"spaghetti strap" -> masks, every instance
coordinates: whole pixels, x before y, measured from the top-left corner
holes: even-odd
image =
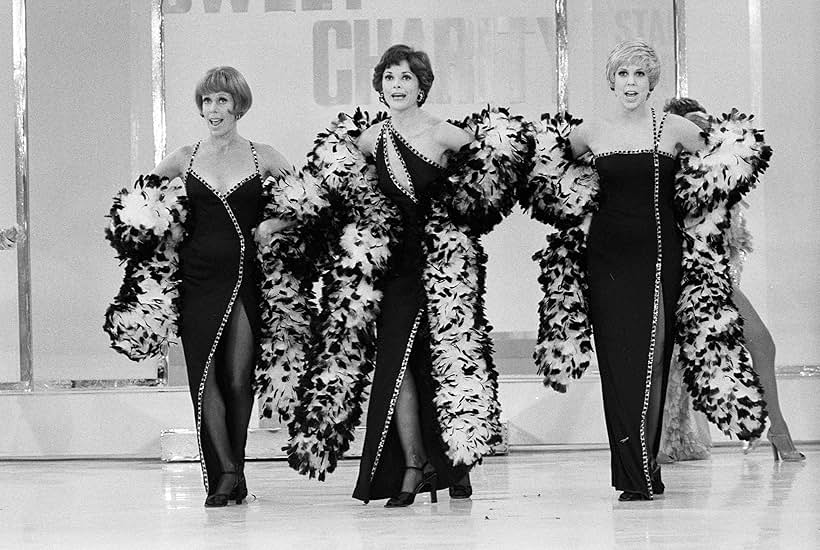
[[[201,143],[201,140],[195,144],[186,170],[186,179],[191,172],[192,170],[195,154],[197,153]]]
[[[259,163],[258,156],[257,152],[252,141],[249,140],[249,142],[254,161],[256,174],[261,175],[259,167]]]
[[[664,125],[665,122],[669,113],[665,111],[662,117],[660,123],[656,129],[655,121],[656,121],[654,108],[652,108],[653,132],[653,151],[657,153]]]

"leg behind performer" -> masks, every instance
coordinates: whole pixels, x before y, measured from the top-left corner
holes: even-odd
[[[775,373],[775,345],[771,335],[760,317],[748,299],[739,288],[734,289],[733,298],[744,321],[744,335],[747,347],[752,358],[753,367],[759,378],[763,390],[770,422],[768,437],[773,447],[773,452],[776,459],[781,458],[788,461],[797,461],[804,460],[805,456],[797,450],[791,438],[788,426],[783,416],[780,406],[777,383]],[[744,448],[744,452],[749,452],[756,446],[755,442],[747,444]]]

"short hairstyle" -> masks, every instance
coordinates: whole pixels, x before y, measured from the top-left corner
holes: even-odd
[[[619,43],[610,53],[606,65],[606,77],[611,88],[614,88],[615,76],[615,72],[619,67],[634,64],[643,67],[647,74],[649,81],[650,91],[654,89],[660,78],[660,71],[661,67],[659,58],[655,50],[645,42],[641,40],[629,40]]]
[[[679,98],[672,98],[666,101],[663,110],[672,114],[684,117],[691,121],[703,130],[710,126],[709,119],[705,108],[696,100],[685,97]]]
[[[374,69],[372,83],[375,90],[380,93],[383,91],[382,84],[383,74],[387,68],[400,64],[402,60],[407,62],[410,69],[418,79],[420,90],[425,94],[419,105],[421,105],[426,101],[434,80],[434,76],[431,64],[428,55],[423,51],[419,50],[415,50],[406,45],[400,44],[396,44],[387,49]]]
[[[195,91],[195,102],[201,114],[202,112],[203,95],[221,92],[226,92],[230,94],[234,103],[234,114],[238,117],[243,116],[251,107],[253,98],[249,85],[241,73],[233,67],[227,66],[218,66],[207,71],[197,84]]]

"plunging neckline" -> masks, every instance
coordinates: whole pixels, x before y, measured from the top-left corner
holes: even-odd
[[[228,197],[235,191],[243,185],[258,175],[258,171],[255,172],[247,176],[243,179],[233,185],[224,192],[211,185],[199,174],[195,170],[191,169],[190,172],[199,182],[214,193],[214,194],[223,199]]]
[[[198,141],[191,155],[188,168],[188,172],[194,176],[199,182],[217,196],[220,200],[225,200],[235,191],[243,185],[257,176],[261,176],[259,169],[259,162],[257,153],[252,141],[248,140],[252,155],[255,167],[255,171],[231,186],[226,188],[224,192],[213,186],[193,168],[194,159],[202,142]]]

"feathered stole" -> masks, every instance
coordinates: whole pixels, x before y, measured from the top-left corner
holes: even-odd
[[[698,410],[703,411],[724,433],[744,439],[761,435],[766,415],[762,392],[743,343],[742,322],[730,298],[729,255],[724,231],[730,226],[730,211],[754,185],[767,166],[772,150],[762,142],[762,133],[750,127],[751,118],[734,111],[712,122],[712,128],[704,134],[707,146],[693,155],[681,155],[681,168],[676,181],[676,204],[684,220],[684,249],[682,289],[676,312],[680,363],[684,369],[684,380]],[[585,253],[589,222],[595,209],[598,186],[597,175],[589,163],[572,161],[567,136],[581,121],[566,114],[553,117],[545,114],[536,128],[536,157],[528,186],[521,196],[522,205],[537,219],[554,226],[555,232],[547,236],[547,247],[535,255],[543,270],[539,279],[546,294],[540,305],[539,335],[534,355],[539,372],[544,374],[544,384],[564,392],[570,378],[579,378],[594,359],[591,322],[588,317],[588,288],[586,278]]]
[[[573,161],[568,136],[582,121],[566,113],[552,117],[545,113],[533,127],[535,135],[535,154],[529,180],[519,193],[520,204],[535,219],[551,226],[555,230],[548,234],[546,247],[532,255],[542,269],[538,280],[545,295],[539,303],[539,327],[534,357],[538,372],[544,376],[544,384],[564,393],[571,378],[580,378],[588,366],[595,363],[591,322],[588,316],[588,288],[585,257],[589,224],[596,207],[596,199],[599,188],[597,175],[593,167],[585,160]]]
[[[771,148],[763,143],[763,133],[751,126],[752,118],[733,110],[719,118],[710,118],[711,127],[703,133],[708,146],[695,154],[681,156],[681,169],[676,181],[675,202],[683,215],[683,276],[677,310],[677,339],[679,346],[678,360],[684,368],[684,381],[692,397],[695,408],[702,411],[727,434],[743,439],[760,437],[765,426],[766,410],[761,388],[743,340],[742,321],[731,298],[730,250],[728,241],[732,210],[756,184],[771,159]]]
[[[135,361],[164,356],[169,344],[177,336],[178,306],[178,260],[177,247],[184,238],[187,200],[183,183],[178,180],[173,181],[153,175],[139,176],[132,189],[122,189],[115,197],[109,214],[110,222],[105,231],[105,236],[117,253],[117,258],[125,264],[124,281],[117,295],[107,310],[103,327],[110,338],[112,348]]]
[[[436,413],[446,451],[454,464],[473,465],[487,455],[500,436],[497,378],[483,301],[486,257],[479,241],[480,231],[494,226],[513,207],[515,183],[521,179],[527,149],[523,121],[499,109],[489,109],[458,124],[477,138],[458,154],[457,168],[449,172],[440,189],[441,200],[433,200],[425,229],[425,263],[423,281],[426,292]],[[325,279],[317,353],[299,387],[299,402],[295,420],[291,425],[290,464],[300,472],[322,480],[348,448],[367,396],[375,357],[374,328],[379,309],[380,279],[388,267],[390,243],[398,237],[400,219],[394,205],[378,190],[375,170],[355,145],[355,140],[372,123],[366,113],[358,111],[352,117],[342,113],[327,132],[319,135],[309,156],[310,171],[326,183],[334,212],[330,217],[344,221],[338,257]]]

